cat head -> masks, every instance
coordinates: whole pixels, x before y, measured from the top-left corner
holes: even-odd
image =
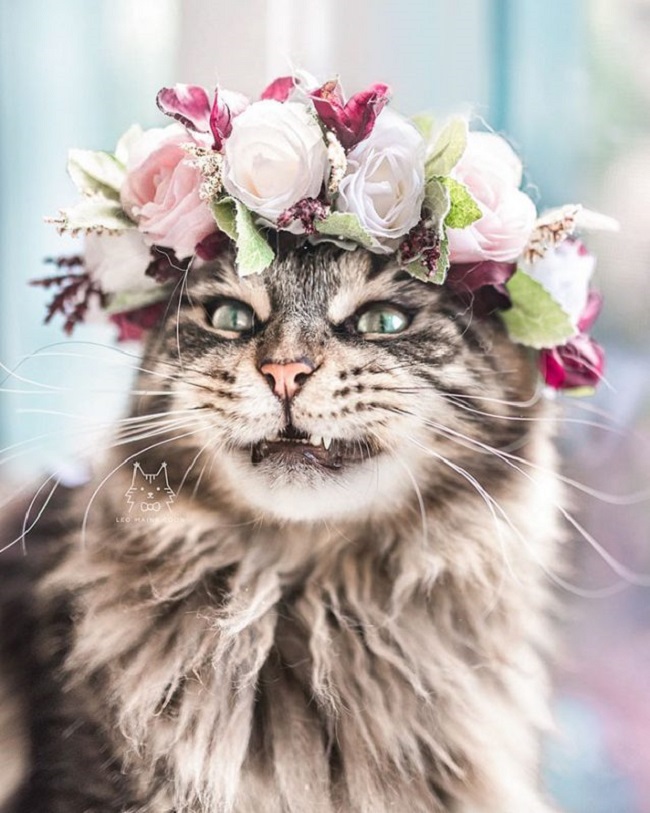
[[[511,343],[496,318],[479,319],[444,287],[422,283],[400,269],[394,260],[359,249],[350,252],[323,245],[283,253],[264,274],[240,277],[229,254],[217,264],[193,273],[178,300],[168,308],[166,321],[150,340],[144,359],[141,386],[158,394],[138,401],[136,410],[186,418],[175,442],[184,452],[178,478],[188,479],[190,465],[201,472],[202,489],[228,489],[240,504],[254,512],[283,520],[312,520],[383,513],[426,492],[442,495],[458,477],[458,468],[472,478],[499,463],[483,446],[515,447],[525,441],[525,425],[507,418],[535,399],[536,369],[527,350]]]

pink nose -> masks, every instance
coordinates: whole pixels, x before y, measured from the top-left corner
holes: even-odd
[[[286,363],[264,363],[260,368],[261,373],[265,376],[273,392],[282,400],[291,400],[315,368],[304,360]]]

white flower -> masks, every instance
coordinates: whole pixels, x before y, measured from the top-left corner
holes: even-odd
[[[336,207],[339,211],[355,213],[366,231],[378,240],[377,250],[387,253],[395,249],[399,240],[419,222],[424,195],[424,175],[425,143],[416,128],[401,116],[385,108],[378,117],[370,135],[351,150],[348,156],[347,174],[340,183]]]
[[[327,150],[320,127],[314,117],[304,105],[292,102],[283,103],[269,99],[254,103],[232,121],[232,132],[224,144],[223,184],[226,190],[250,209],[274,223],[282,213],[303,198],[318,196],[328,173]]]
[[[115,293],[134,290],[141,291],[156,287],[158,283],[152,278],[145,276],[145,272],[152,260],[149,247],[145,244],[143,234],[134,228],[117,234],[102,234],[90,233],[86,236],[84,256],[86,269],[105,293]]]
[[[524,272],[541,284],[544,288],[562,308],[569,317],[576,328],[584,313],[587,305],[590,283],[597,261],[578,240],[565,240],[547,251],[543,258],[531,264],[526,263],[522,265]]]

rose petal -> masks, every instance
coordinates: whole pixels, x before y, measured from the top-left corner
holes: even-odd
[[[377,117],[389,100],[389,89],[387,85],[378,83],[363,91],[356,94],[345,104],[339,80],[333,80],[314,91],[310,95],[318,114],[325,126],[334,131],[342,145],[348,150],[366,138],[372,130]]]
[[[580,332],[587,333],[595,322],[601,310],[603,302],[603,298],[601,293],[595,290],[590,290],[588,294],[586,305],[578,322],[578,328]]]
[[[157,105],[162,112],[180,122],[189,129],[201,132],[208,132],[210,127],[210,105],[208,93],[203,87],[184,84],[177,84],[172,88],[162,88],[158,93],[156,99]]]
[[[540,368],[545,382],[550,386],[556,389],[569,389],[581,387],[593,387],[599,382],[603,375],[604,363],[604,352],[600,345],[583,333],[571,339],[566,345],[542,351],[540,355]]]
[[[286,101],[297,83],[293,76],[284,76],[276,79],[267,86],[263,91],[260,97],[262,99],[271,99],[282,102]]]
[[[213,136],[215,148],[220,151],[222,149],[224,140],[229,136],[232,130],[232,115],[228,105],[220,96],[218,86],[214,93],[214,99],[209,118],[209,126]]]

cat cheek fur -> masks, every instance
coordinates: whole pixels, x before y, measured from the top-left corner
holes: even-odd
[[[557,567],[559,493],[548,408],[535,397],[535,369],[525,352],[508,341],[497,321],[478,321],[438,288],[407,278],[387,260],[322,246],[282,257],[263,277],[240,279],[228,259],[195,273],[189,295],[147,347],[130,417],[123,443],[105,455],[90,486],[63,498],[41,521],[42,542],[57,554],[36,580],[33,608],[41,617],[35,650],[53,669],[48,688],[57,702],[41,712],[40,727],[59,768],[57,779],[16,812],[279,813],[551,813],[538,784],[539,731],[548,725],[544,657],[551,645],[547,573]],[[174,497],[167,523],[115,522],[128,511],[124,496],[134,485],[133,461],[153,480],[164,463]],[[286,425],[288,412],[292,426],[308,435],[332,436],[342,468],[306,464],[299,450],[268,455],[259,445]],[[369,302],[394,302],[413,316],[409,328],[399,335],[370,340],[345,329],[345,321]],[[315,367],[287,408],[274,394],[259,368],[263,357],[286,361],[308,355]],[[251,305],[261,324],[251,335],[226,338],[210,327],[204,306],[217,296]]]

